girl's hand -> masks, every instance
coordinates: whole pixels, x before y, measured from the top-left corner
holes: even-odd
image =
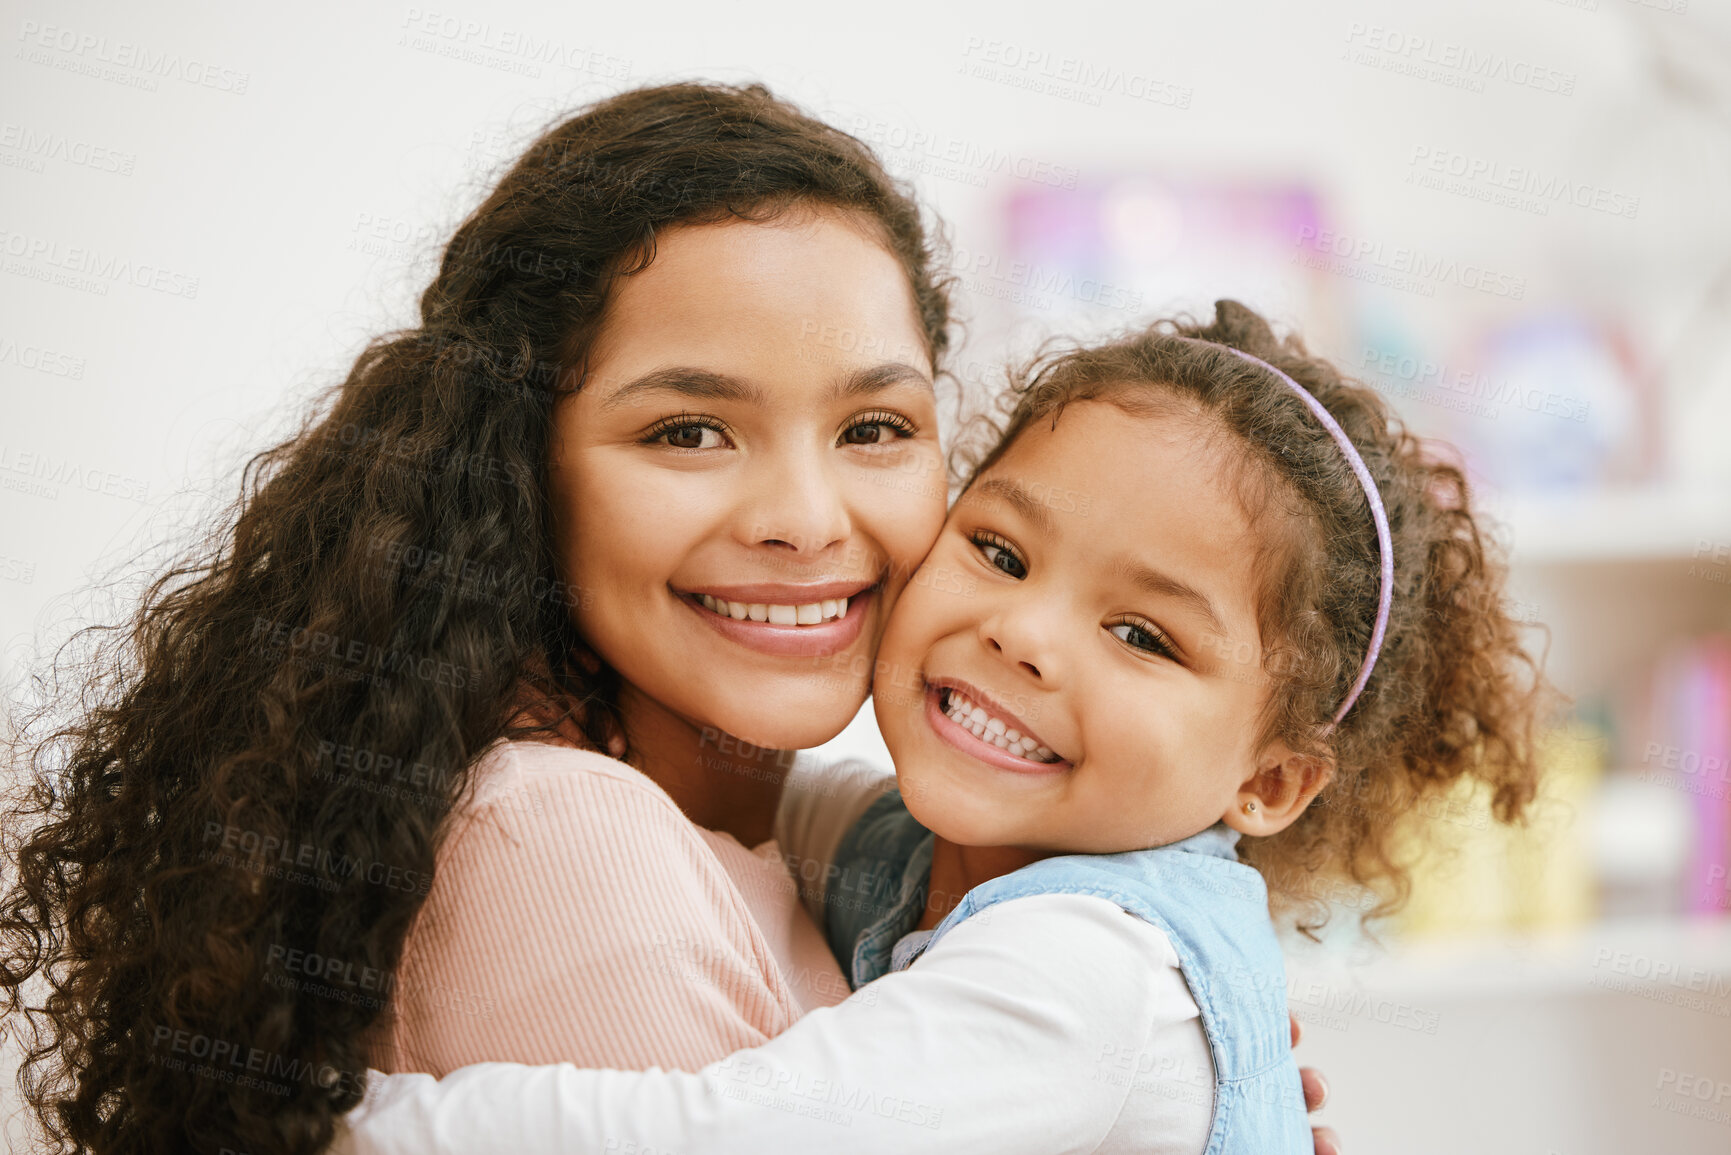
[[[1300,1068],[1304,1096],[1308,1112],[1315,1112],[1325,1105],[1328,1094],[1327,1082],[1320,1072],[1313,1068]],[[1341,1149],[1335,1132],[1329,1127],[1313,1127],[1314,1155],[1341,1155]],[[1291,1027],[1291,1043],[1295,1048],[1300,1041],[1301,1033],[1299,1021],[1289,1013],[1289,1020]]]

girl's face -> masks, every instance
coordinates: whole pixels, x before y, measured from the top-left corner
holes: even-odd
[[[1241,787],[1289,752],[1253,747],[1267,691],[1256,615],[1253,525],[1224,462],[1227,437],[1199,415],[1137,417],[1099,400],[1066,407],[1057,422],[1036,422],[962,495],[920,573],[900,601],[881,650],[874,704],[910,809],[920,822],[955,843],[1104,854],[1165,844],[1240,815]]]
[[[946,498],[930,364],[907,277],[898,262],[854,217],[816,208],[762,223],[738,221],[671,228],[658,236],[652,264],[617,283],[582,386],[556,413],[550,473],[564,577],[577,588],[576,624],[587,642],[626,679],[626,712],[652,710],[777,749],[818,745],[839,733],[861,706],[890,606],[942,526]]]

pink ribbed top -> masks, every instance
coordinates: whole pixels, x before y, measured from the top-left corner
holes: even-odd
[[[475,789],[452,818],[426,901],[411,931],[396,978],[393,1013],[376,1034],[371,1065],[388,1072],[428,1072],[436,1076],[481,1061],[572,1062],[584,1067],[695,1070],[738,1049],[760,1045],[814,1006],[837,1003],[848,994],[846,983],[804,906],[775,841],[749,850],[729,836],[694,826],[656,783],[625,763],[572,747],[518,742],[498,744],[477,764]]]

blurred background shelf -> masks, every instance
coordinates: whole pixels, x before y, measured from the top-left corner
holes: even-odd
[[[1722,919],[1708,922],[1657,919],[1597,924],[1560,934],[1521,934],[1403,945],[1352,961],[1315,959],[1295,949],[1289,967],[1289,1004],[1304,1027],[1299,1059],[1326,1072],[1332,1095],[1321,1119],[1339,1128],[1348,1149],[1414,1155],[1451,1155],[1462,1150],[1557,1155],[1597,1152],[1723,1152],[1731,1148],[1722,1086],[1731,1045],[1731,930]]]
[[[1704,569],[1726,573],[1731,580],[1731,491],[1704,488],[1657,487],[1612,489],[1554,495],[1528,495],[1491,503],[1491,510],[1508,530],[1516,564],[1523,566],[1643,561],[1693,561]],[[1731,586],[1724,586],[1726,596],[1731,597]]]
[[[1720,918],[1649,917],[1597,922],[1570,929],[1495,933],[1476,936],[1394,941],[1381,948],[1361,940],[1347,952],[1289,943],[1291,982],[1295,1006],[1304,1006],[1303,984],[1319,983],[1329,990],[1361,990],[1397,1000],[1493,998],[1612,993],[1663,1002],[1693,1004],[1724,1018],[1731,1032],[1731,921]]]

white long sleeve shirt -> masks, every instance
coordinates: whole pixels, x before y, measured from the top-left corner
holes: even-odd
[[[580,1152],[656,1155],[801,1152],[852,1153],[989,1152],[993,1155],[1138,1152],[1165,1155],[1203,1152],[1212,1114],[1213,1068],[1196,1007],[1165,934],[1106,900],[1082,895],[1042,894],[1005,901],[959,924],[909,967],[866,985],[838,1006],[813,1010],[776,1038],[695,1072],[582,1070],[570,1065],[477,1064],[436,1080],[426,1075],[372,1075],[369,1090],[333,1149],[347,1155],[568,1155]]]

